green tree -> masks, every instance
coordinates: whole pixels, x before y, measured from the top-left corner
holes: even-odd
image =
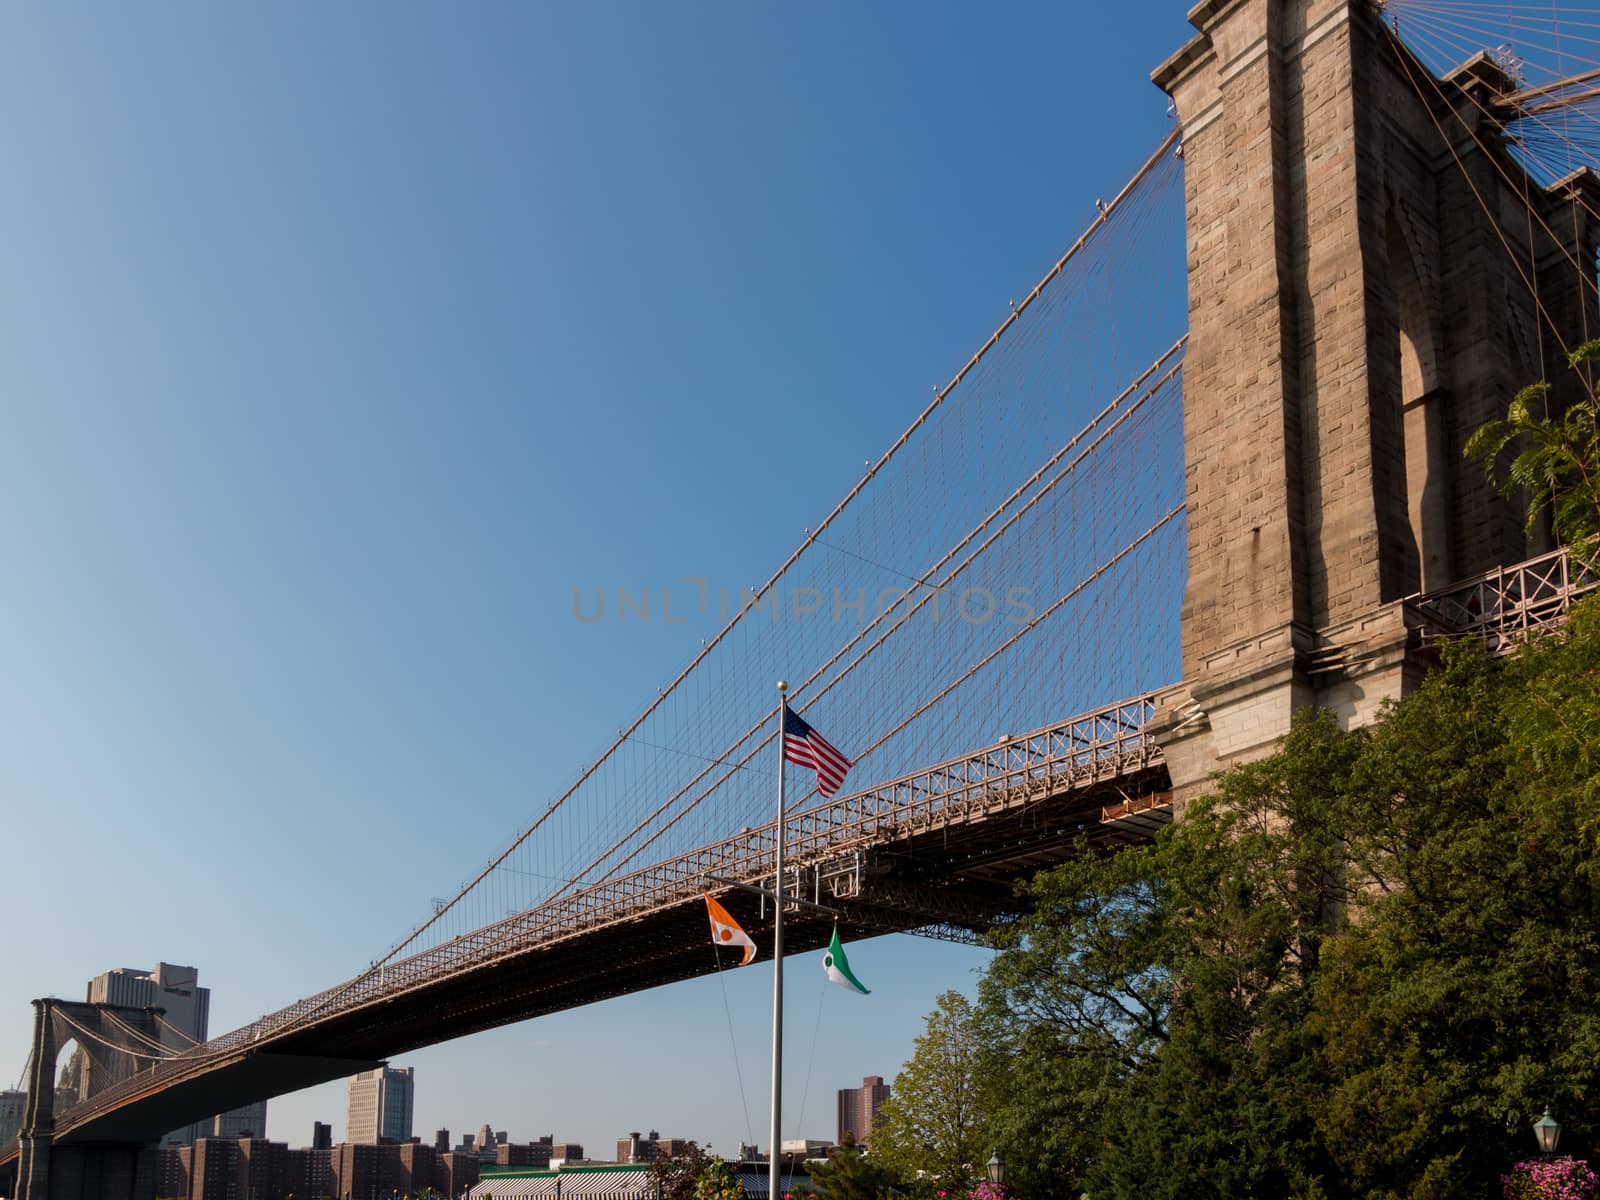
[[[1600,982],[1600,890],[1597,886],[1594,758],[1600,721],[1600,611],[1580,605],[1563,640],[1544,638],[1508,662],[1497,664],[1471,645],[1448,654],[1443,668],[1376,727],[1353,782],[1352,870],[1363,880],[1359,919],[1347,922],[1329,951],[1313,1015],[1329,1098],[1319,1114],[1320,1131],[1358,1195],[1425,1197],[1487,1192],[1507,1166],[1530,1149],[1529,1125],[1548,1101],[1562,1113],[1573,1147],[1587,1154],[1596,1130],[1588,1099],[1600,1085],[1600,1015],[1590,1000]]]
[[[1526,501],[1526,530],[1532,533],[1543,513],[1548,511],[1557,537],[1568,545],[1585,543],[1600,532],[1600,393],[1587,392],[1557,417],[1541,417],[1550,389],[1546,382],[1523,388],[1512,400],[1505,419],[1490,420],[1474,432],[1465,445],[1465,456],[1482,459],[1488,479],[1504,496]],[[1600,341],[1590,341],[1567,356],[1572,369],[1600,360]],[[1516,451],[1503,469],[1501,463],[1508,448]]]
[[[733,1168],[719,1156],[713,1155],[701,1159],[694,1180],[692,1195],[695,1200],[743,1200],[746,1194]]]
[[[1470,644],[1449,648],[1438,671],[1366,730],[1346,734],[1329,713],[1302,712],[1275,755],[1220,776],[1216,790],[1152,846],[1072,862],[1024,886],[1033,911],[1005,935],[981,989],[986,1046],[978,1058],[990,1124],[1018,1182],[1036,1194],[1190,1198],[1351,1196],[1387,1200],[1495,1194],[1498,1176],[1531,1148],[1529,1127],[1546,1102],[1556,1107],[1576,1153],[1588,1153],[1600,1115],[1589,1100],[1600,1088],[1600,816],[1600,607],[1576,608],[1563,639],[1545,638],[1503,661]]]
[[[1088,853],[1018,887],[1030,910],[1023,920],[996,933],[993,943],[1000,949],[979,988],[987,1040],[980,1064],[990,1104],[990,1126],[996,1146],[1004,1152],[1010,1179],[1027,1195],[1075,1195],[1102,1146],[1100,1127],[1106,1106],[1121,1102],[1126,1081],[1151,1065],[1167,1038],[1173,987],[1170,965],[1171,901],[1164,879],[1165,856],[1157,847],[1136,847],[1106,858]]]
[[[1068,1194],[1085,1189],[1095,1196],[1204,1197],[1318,1196],[1321,1157],[1302,1095],[1312,1070],[1302,1034],[1320,949],[1345,897],[1338,829],[1339,781],[1359,747],[1324,714],[1312,713],[1296,722],[1281,754],[1221,777],[1216,795],[1191,805],[1185,821],[1149,847],[1101,859],[1088,856],[1037,879],[1029,890],[1037,908],[1013,933],[990,973],[983,995],[996,1020],[1009,1011],[1025,1021],[1009,1063],[1013,1080],[997,1118],[1023,1187]],[[1029,1108],[1049,1113],[1048,1123],[1073,1130],[1042,1162],[1028,1137]]]
[[[926,1032],[915,1040],[913,1054],[893,1081],[891,1095],[883,1107],[883,1124],[872,1133],[872,1158],[907,1181],[915,1180],[920,1173],[950,1193],[975,1183],[989,1154],[980,1089],[983,1077],[979,1067],[984,1045],[972,1004],[960,992],[950,991],[938,996],[936,1010],[927,1017]]]
[[[651,1174],[662,1200],[695,1200],[697,1182],[708,1160],[707,1156],[695,1141],[689,1141],[684,1156],[677,1159],[657,1159],[651,1165]]]
[[[814,1165],[811,1171],[811,1194],[819,1200],[878,1200],[901,1192],[907,1187],[907,1181],[877,1158],[852,1147],[841,1147],[827,1162]]]

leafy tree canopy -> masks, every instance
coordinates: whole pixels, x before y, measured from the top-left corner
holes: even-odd
[[[954,992],[942,997],[912,1060],[895,1082],[883,1155],[906,1178],[934,1179],[952,1194],[975,1179],[992,1138],[1022,1195],[1169,1200],[1440,1199],[1532,1187],[1534,1171],[1512,1167],[1531,1150],[1531,1124],[1548,1104],[1563,1121],[1562,1149],[1588,1158],[1600,1134],[1600,804],[1600,598],[1575,607],[1563,636],[1541,636],[1509,659],[1492,660],[1476,642],[1446,647],[1438,670],[1367,729],[1345,733],[1329,712],[1303,711],[1274,755],[1219,775],[1215,791],[1150,846],[1082,856],[1019,886],[1030,913],[1000,934],[975,1010]],[[1547,511],[1558,538],[1589,553],[1600,536],[1600,390],[1546,418],[1542,385],[1519,392],[1505,419],[1483,426],[1467,444],[1502,493],[1525,500],[1530,531]],[[1571,355],[1574,368],[1600,361],[1600,340]]]
[[[893,1082],[891,1094],[882,1109],[883,1123],[870,1137],[871,1158],[906,1181],[923,1180],[953,1195],[975,1183],[990,1152],[981,1090],[988,1073],[981,1068],[980,1059],[985,1043],[971,1002],[959,992],[951,991],[938,996],[936,1010],[928,1016],[926,1032],[915,1040],[913,1055]]]
[[[1547,510],[1558,539],[1568,544],[1583,543],[1600,532],[1600,392],[1590,392],[1555,417],[1544,416],[1550,389],[1546,382],[1526,387],[1514,397],[1505,419],[1490,421],[1475,431],[1465,446],[1465,455],[1482,460],[1489,480],[1504,496],[1526,502],[1526,529],[1531,533]],[[1586,343],[1568,355],[1569,365],[1576,370],[1600,360],[1599,340]],[[1502,462],[1508,449],[1514,452],[1502,468]]]
[[[996,1139],[1023,1194],[1107,1197],[1436,1197],[1495,1194],[1500,1176],[1531,1148],[1530,1124],[1549,1102],[1566,1125],[1562,1147],[1586,1155],[1600,1117],[1600,897],[1600,608],[1578,606],[1565,639],[1546,638],[1509,660],[1493,661],[1475,644],[1448,648],[1440,669],[1369,729],[1346,734],[1327,712],[1303,712],[1274,756],[1221,775],[1217,790],[1151,846],[1071,862],[1024,885],[1033,912],[1002,936],[971,1021],[983,1129]]]
[[[874,1200],[903,1194],[907,1185],[900,1175],[875,1157],[852,1147],[842,1147],[825,1163],[813,1164],[810,1175],[811,1185],[806,1200]]]

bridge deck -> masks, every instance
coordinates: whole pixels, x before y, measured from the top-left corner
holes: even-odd
[[[630,873],[554,897],[536,908],[373,970],[116,1084],[57,1118],[57,1141],[141,1140],[217,1110],[347,1074],[361,1064],[480,1030],[711,972],[701,892],[714,891],[754,931],[764,926],[751,896],[710,878],[751,882],[772,876],[775,823],[768,823]],[[1172,816],[1164,758],[1144,732],[1155,702],[1147,695],[1082,715],[795,814],[785,826],[790,886],[810,886],[844,913],[840,924],[854,937],[907,929],[950,936],[983,926],[1011,909],[1010,880],[1081,850],[1147,839]],[[1503,653],[1540,628],[1559,624],[1576,600],[1600,588],[1600,566],[1592,556],[1558,551],[1409,599],[1423,645],[1449,637],[1478,636]],[[833,923],[801,910],[786,922],[786,947],[795,954],[825,945]],[[16,1158],[14,1143],[0,1150],[0,1166]]]
[[[280,1094],[291,1076],[297,1087],[350,1073],[348,1063],[379,1059],[481,1030],[712,972],[702,892],[714,891],[753,932],[762,928],[757,899],[707,877],[752,882],[773,874],[775,821],[621,876],[554,897],[538,907],[374,970],[145,1070],[57,1117],[57,1141],[152,1138],[175,1126],[172,1103],[155,1104],[157,1094],[191,1092],[201,1107],[215,1103],[196,1083],[210,1073],[227,1073],[233,1105]],[[1171,818],[1163,758],[1143,730],[1154,709],[1148,695],[1075,717],[794,814],[785,823],[787,876],[842,910],[841,925],[851,937],[931,927],[944,934],[983,926],[1014,907],[1010,882],[1018,873],[1076,852],[1082,844],[1106,846],[1147,839]],[[801,910],[786,919],[786,950],[796,954],[826,945],[833,922]]]

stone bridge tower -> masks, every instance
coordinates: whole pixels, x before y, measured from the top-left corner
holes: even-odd
[[[86,1084],[90,1094],[129,1077],[153,1061],[151,1044],[161,1041],[160,1008],[135,1008],[49,998],[34,1001],[35,1018],[28,1077],[28,1092],[21,1131],[14,1195],[19,1200],[155,1200],[156,1144],[55,1145],[55,1066],[59,1051],[67,1041],[76,1038],[85,1057]]]
[[[1526,384],[1564,369],[1562,351],[1600,334],[1592,293],[1581,288],[1576,263],[1593,276],[1598,231],[1577,200],[1582,188],[1599,211],[1587,171],[1546,188],[1525,175],[1505,150],[1497,103],[1515,85],[1483,55],[1438,79],[1403,47],[1371,0],[1202,0],[1188,15],[1198,34],[1152,76],[1173,97],[1184,134],[1190,333],[1184,380],[1189,575],[1182,615],[1183,685],[1164,696],[1157,724],[1181,802],[1217,768],[1265,753],[1300,705],[1322,704],[1353,725],[1369,720],[1383,698],[1402,695],[1420,676],[1402,599],[1547,549],[1526,542],[1517,514],[1487,487],[1480,466],[1462,460],[1463,440]],[[1543,321],[1528,281],[1539,287]]]

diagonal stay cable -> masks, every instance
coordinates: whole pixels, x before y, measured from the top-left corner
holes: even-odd
[[[1180,502],[1078,582],[1044,610],[1019,627],[1016,632],[915,709],[861,752],[862,759],[891,739],[1005,653],[1115,567],[1186,510],[1186,503]],[[536,914],[536,909],[512,919],[497,923],[494,934],[477,949],[481,952],[492,952],[523,939],[527,932],[526,919]],[[597,892],[609,880],[603,879],[587,885],[579,892],[551,898],[544,904],[569,903],[586,894]],[[646,866],[641,872],[653,869]]]
[[[934,413],[1007,334],[1129,199],[1177,141],[1181,131],[1175,126],[1139,169],[1028,294],[841,501],[827,515],[727,623],[607,749],[508,846],[426,920],[358,975],[185,1053],[191,1062],[233,1052],[239,1047],[305,1025],[348,1002],[362,1005],[384,990],[383,969],[455,908],[583,786],[639,727],[764,597],[801,556],[927,424]]]
[[[1564,353],[1570,351],[1566,341],[1544,304],[1543,300],[1522,266],[1519,258],[1462,160],[1455,143],[1447,132],[1415,77],[1418,70],[1425,75],[1438,98],[1452,113],[1481,152],[1487,153],[1487,149],[1472,130],[1444,92],[1435,76],[1397,36],[1390,43],[1400,52],[1397,56],[1409,82],[1428,114],[1446,147],[1523,284],[1528,291],[1540,318]]]
[[[444,917],[565,803],[723,640],[799,558],[927,422],[930,417],[1064,269],[1076,257],[1177,141],[1182,129],[1175,125],[1132,177],[1019,304],[885,452],[758,589],[751,593],[745,604],[617,737],[504,851],[495,857],[448,901],[368,968],[367,975],[378,970]]]
[[[1595,292],[1598,286],[1580,267],[1576,258],[1568,249],[1563,238],[1557,235],[1541,213],[1537,211],[1524,194],[1522,200],[1530,221],[1537,221],[1568,265],[1577,270],[1580,286],[1586,286],[1590,292]],[[1513,194],[1519,190],[1518,182],[1513,180],[1500,158],[1476,131],[1456,112],[1457,119]],[[1497,126],[1506,120],[1504,116],[1493,112],[1466,88],[1460,88],[1460,94],[1488,120]],[[1564,136],[1552,127],[1545,124],[1537,114],[1527,114],[1512,119],[1530,120],[1541,124],[1560,139]],[[1434,87],[1443,100],[1445,96],[1435,81]],[[1525,194],[1528,182],[1525,178],[1520,186]],[[1522,173],[1527,177],[1528,172],[1524,166]],[[1593,114],[1586,114],[1593,120]]]
[[[125,1033],[147,1047],[159,1051],[163,1057],[169,1057],[176,1053],[176,1049],[151,1036],[130,1023],[116,1013],[108,1010],[102,1010],[102,1016]]]
[[[800,708],[803,713],[922,608],[1058,484],[1071,475],[1108,436],[1173,378],[1182,363],[1173,365],[1061,472],[1043,487],[944,578],[929,587],[927,582],[976,538],[1115,411],[1162,366],[1187,345],[1185,333],[1031,475],[913,582],[929,589],[836,678]],[[581,870],[570,872],[575,881],[597,866],[712,772],[708,766],[676,791],[613,846]],[[895,611],[892,605],[872,619],[794,689],[796,695],[825,674]],[[652,842],[730,778],[733,770],[742,769],[771,740],[767,735],[650,840]],[[771,712],[762,716],[731,744],[719,761],[731,762],[733,751],[771,723]],[[637,852],[602,876],[607,879],[636,856]]]
[[[1003,654],[1115,566],[1185,510],[1187,504],[1180,502],[1149,527],[1040,613],[1018,628],[1017,632],[971,666],[934,696],[917,707],[904,719],[861,752],[863,759],[949,695],[958,687]]]
[[[985,528],[1009,504],[1085,435],[1081,432],[1024,485],[983,520],[929,571],[918,583],[925,588],[920,597],[869,645],[799,708],[802,713],[831,691],[921,610],[1060,483],[1072,475],[1089,456],[1149,399],[1156,395],[1180,371],[1182,363],[1173,365],[1161,378],[1130,405],[1070,463],[997,528],[938,583],[926,587],[928,577]],[[719,778],[614,865],[595,882],[609,880],[677,824],[771,743],[774,734],[769,731]],[[710,772],[709,767],[654,810],[623,838],[572,876],[579,878],[598,867]],[[797,694],[821,677],[877,626],[890,609],[881,614],[794,689]],[[757,721],[735,745],[739,745],[772,722],[776,708]],[[1090,429],[1127,394],[1127,390],[1091,422]],[[1181,339],[1156,365],[1166,361],[1185,339]],[[810,793],[806,792],[795,803],[804,803]],[[1148,379],[1153,367],[1139,378]]]
[[[168,1061],[170,1056],[170,1047],[167,1054],[143,1053],[126,1046],[119,1045],[88,1029],[61,1010],[57,1009],[54,1016],[72,1028],[78,1036],[121,1054],[151,1061]]]

